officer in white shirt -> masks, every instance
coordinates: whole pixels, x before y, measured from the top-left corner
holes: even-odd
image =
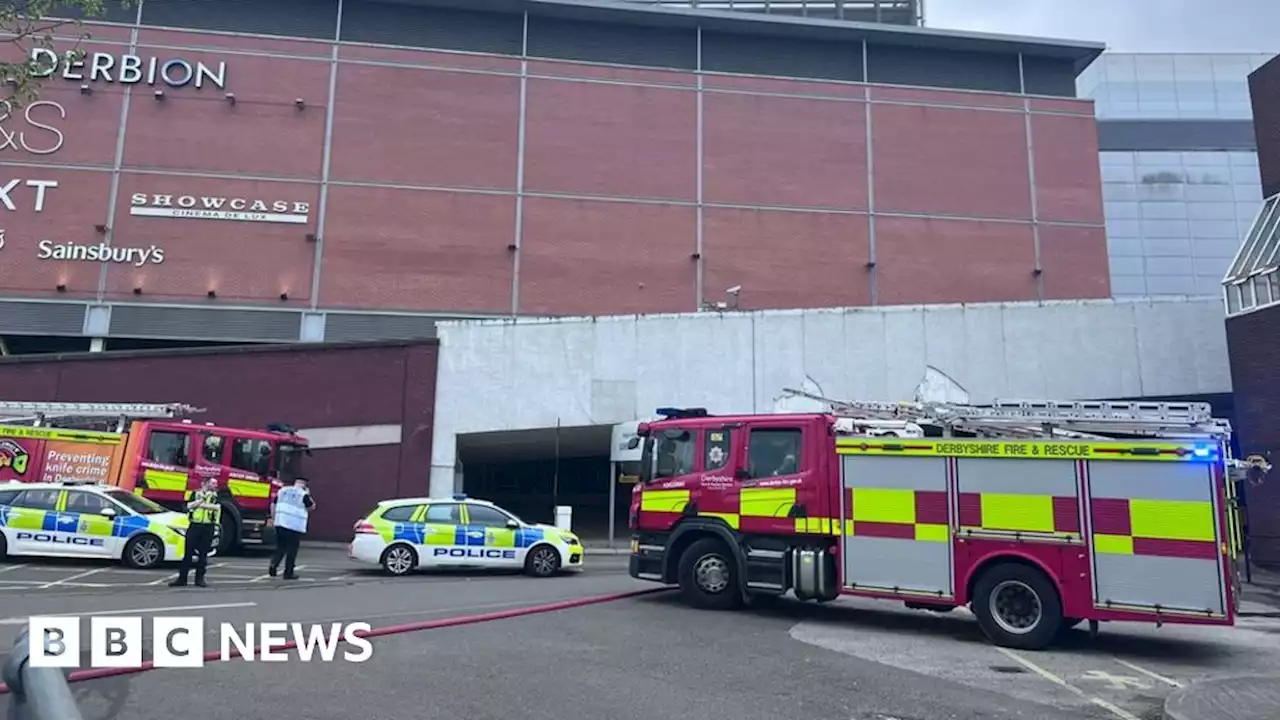
[[[297,478],[292,486],[280,489],[272,503],[272,522],[276,532],[276,549],[269,567],[270,576],[275,577],[282,558],[285,564],[283,578],[288,579],[296,579],[295,564],[302,536],[306,533],[309,513],[315,506],[305,478]]]

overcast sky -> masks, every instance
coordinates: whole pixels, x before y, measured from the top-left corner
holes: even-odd
[[[1280,0],[924,0],[926,25],[933,27],[1097,41],[1106,43],[1110,49],[1122,52],[1227,52],[1280,53]]]

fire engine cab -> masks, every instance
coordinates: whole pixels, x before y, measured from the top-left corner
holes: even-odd
[[[1202,403],[998,402],[988,405],[827,401],[827,413],[714,416],[701,409],[659,411],[664,419],[641,424],[633,444],[642,444],[641,477],[632,494],[630,575],[679,587],[687,602],[702,608],[730,610],[757,596],[792,593],[800,600],[830,601],[847,594],[901,601],[911,608],[943,612],[967,605],[993,644],[1022,649],[1044,649],[1067,627],[1110,621],[1232,625],[1236,612],[1235,557],[1240,541],[1230,472],[1230,426]]]

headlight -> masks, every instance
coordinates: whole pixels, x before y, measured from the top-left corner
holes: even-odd
[[[579,540],[576,536],[567,534],[562,534],[561,539],[564,543],[571,546],[579,544]]]

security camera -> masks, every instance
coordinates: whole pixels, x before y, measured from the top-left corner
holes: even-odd
[[[730,288],[725,291],[729,294],[734,295],[738,295],[742,289],[741,285],[737,285]]]

